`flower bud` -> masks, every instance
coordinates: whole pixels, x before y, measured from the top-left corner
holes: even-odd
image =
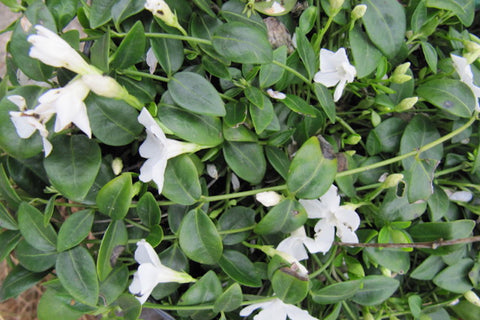
[[[114,158],[112,162],[111,167],[115,175],[119,175],[121,172],[123,168],[123,163],[121,159],[122,158],[117,157],[115,158]]]
[[[355,6],[351,13],[351,19],[355,21],[363,17],[367,10],[367,5],[363,4],[360,4]]]
[[[280,195],[274,191],[265,191],[267,192],[263,192],[256,194],[256,200],[260,202],[263,205],[267,207],[274,206],[278,204],[282,199],[281,195]]]
[[[215,165],[213,164],[207,164],[206,169],[207,169],[207,173],[210,177],[214,179],[218,179],[219,176],[218,171]]]
[[[397,75],[393,75],[390,79],[393,83],[401,84],[408,81],[412,79],[413,78],[409,75],[403,74],[395,74]]]
[[[480,307],[480,299],[477,294],[476,294],[471,290],[464,293],[464,295],[465,299],[471,303],[477,306],[478,307]]]
[[[343,6],[344,0],[330,0],[330,6],[333,12],[335,12],[339,10]]]
[[[344,143],[350,145],[354,145],[358,144],[361,140],[361,136],[357,134],[352,134],[350,135],[349,135],[344,139],[343,140]]]
[[[125,95],[129,95],[125,88],[121,86],[118,82],[111,77],[97,74],[88,74],[81,77],[83,81],[89,88],[91,90],[98,95],[110,98],[117,98],[122,99]]]
[[[471,192],[467,191],[456,191],[449,195],[448,198],[453,201],[466,202],[468,202],[472,200],[473,196]]]
[[[418,101],[418,97],[411,97],[407,98],[404,98],[394,109],[395,112],[402,112],[411,109]]]
[[[405,74],[408,70],[411,64],[409,63],[411,62],[407,62],[402,64],[398,66],[397,66],[393,73],[394,75],[397,74]]]
[[[163,0],[147,0],[145,4],[145,8],[150,11],[151,11],[153,15],[160,19],[169,26],[176,27],[179,25],[178,22],[176,15],[173,13],[167,3]]]
[[[383,181],[382,185],[384,188],[389,188],[397,186],[403,179],[404,178],[403,174],[391,174],[386,177],[384,183]]]

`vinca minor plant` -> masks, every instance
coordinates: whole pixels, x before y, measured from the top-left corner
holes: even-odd
[[[76,319],[88,314],[103,319],[138,319],[144,309],[155,309],[163,318],[205,320],[212,319],[436,319],[480,319],[480,267],[478,217],[480,210],[480,21],[474,0],[146,0],[0,0],[21,16],[3,31],[13,31],[8,45],[7,70],[0,83],[0,260],[6,260],[10,271],[0,287],[1,301],[12,299],[39,282],[45,289],[36,311],[39,320]]]

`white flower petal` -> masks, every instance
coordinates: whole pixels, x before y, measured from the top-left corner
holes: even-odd
[[[357,236],[354,231],[353,231],[348,227],[340,224],[336,226],[337,230],[336,234],[340,239],[342,242],[351,243],[358,243],[359,241]]]
[[[296,260],[301,261],[307,259],[308,259],[308,254],[303,243],[304,243],[304,238],[292,236],[290,236],[281,241],[278,245],[276,249],[283,252],[288,254],[296,259]]]
[[[255,303],[247,306],[242,309],[239,314],[241,316],[248,316],[254,311],[257,309],[261,308],[265,308],[272,304],[272,301],[268,301],[268,302]]]
[[[278,204],[282,200],[282,196],[281,195],[274,191],[268,191],[264,192],[261,192],[257,194],[256,195],[256,200],[258,201],[263,205],[267,207],[274,206]]]
[[[285,304],[284,309],[286,312],[289,319],[294,320],[318,320],[318,319],[312,316],[305,310],[301,309],[294,305],[289,304]]]
[[[449,199],[454,201],[467,202],[471,201],[473,197],[473,195],[471,192],[467,191],[457,191],[448,196]]]
[[[319,218],[325,218],[328,211],[328,207],[324,204],[318,200],[310,200],[300,199],[299,201],[301,205],[305,208],[306,212],[307,212],[308,218],[312,219]]]
[[[335,217],[339,224],[343,224],[349,228],[353,231],[355,231],[358,227],[360,223],[360,219],[357,213],[348,206],[341,206],[335,212]]]
[[[151,245],[144,239],[140,240],[142,241],[137,242],[137,248],[134,255],[135,260],[140,264],[149,263],[157,267],[161,266],[161,263],[159,258],[157,254]]]
[[[151,75],[152,74],[154,73],[157,66],[158,61],[156,57],[152,48],[150,47],[147,52],[146,55],[146,63],[149,67],[149,71]]]
[[[329,72],[323,71],[318,71],[314,76],[314,82],[320,83],[321,84],[328,88],[328,87],[332,87],[336,85],[341,79],[338,74],[334,71]]]
[[[37,129],[36,124],[37,120],[31,116],[26,115],[22,112],[11,111],[9,112],[11,120],[15,127],[17,133],[20,138],[25,139],[30,138],[34,133]]]
[[[24,97],[23,97],[19,95],[12,95],[7,97],[7,99],[13,103],[18,107],[20,111],[22,111],[26,110],[27,106]]]
[[[335,233],[335,229],[333,225],[327,222],[325,218],[316,223],[315,230],[316,234],[315,235],[315,248],[320,252],[326,253],[331,247],[334,240]]]

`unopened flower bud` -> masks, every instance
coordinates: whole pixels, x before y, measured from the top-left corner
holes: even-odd
[[[218,171],[215,165],[213,164],[207,164],[206,169],[207,169],[207,173],[210,177],[214,179],[218,179],[219,176]]]
[[[367,5],[363,4],[360,4],[355,6],[351,13],[351,19],[355,21],[363,17],[367,10]]]
[[[477,294],[471,290],[464,293],[464,295],[465,299],[471,303],[477,306],[478,307],[480,307],[480,299]]]
[[[265,191],[267,192],[263,192],[256,194],[256,199],[263,205],[267,207],[274,206],[278,204],[282,199],[281,195],[280,195],[274,191]]]
[[[405,98],[401,100],[401,101],[394,109],[395,112],[402,112],[411,109],[418,101],[418,97],[408,97],[410,98]]]
[[[389,79],[394,83],[401,84],[406,82],[412,79],[413,78],[409,75],[403,74],[395,74]]]
[[[121,159],[117,157],[113,159],[111,166],[113,171],[115,175],[119,175],[121,172],[123,168],[123,163]]]
[[[173,27],[177,27],[179,24],[176,16],[171,10],[167,3],[163,0],[147,0],[145,4],[145,8],[150,11],[151,11],[153,15],[160,19],[168,25]]]
[[[449,195],[448,198],[453,201],[466,202],[468,202],[472,200],[473,196],[471,192],[467,191],[456,191]]]
[[[233,173],[231,175],[231,182],[233,190],[236,191],[240,188],[240,182],[238,177]]]
[[[121,86],[118,82],[111,77],[97,74],[88,74],[82,76],[82,79],[89,88],[91,90],[98,95],[110,98],[121,98],[125,95],[129,95],[125,88]]]
[[[383,181],[382,185],[384,188],[389,188],[397,186],[403,179],[404,178],[403,174],[391,174],[386,177],[384,183]]]
[[[358,144],[361,140],[361,136],[357,134],[351,134],[346,138],[342,141],[346,144],[350,145],[354,145]]]
[[[411,64],[409,63],[411,62],[407,62],[402,64],[398,66],[397,66],[393,73],[393,75],[397,75],[405,74],[408,70]]]
[[[375,319],[371,313],[367,311],[365,312],[363,312],[363,319],[366,320],[373,320]]]
[[[344,0],[330,0],[330,5],[333,12],[339,11],[342,6],[343,6]]]

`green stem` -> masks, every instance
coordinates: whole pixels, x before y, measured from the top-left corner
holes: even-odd
[[[448,140],[462,132],[472,125],[476,119],[476,113],[471,119],[462,126],[458,128],[450,133],[436,140],[421,147],[420,149],[382,161],[365,166],[337,173],[336,178],[341,177],[347,176],[363,172],[369,170],[385,166],[402,160],[408,158],[412,156],[417,156],[423,152],[428,150]]]
[[[278,66],[291,73],[303,81],[308,84],[310,84],[310,80],[309,80],[304,76],[294,69],[288,66],[277,61],[273,60],[272,63]]]
[[[124,219],[125,221],[126,222],[136,227],[145,231],[150,232],[150,229],[130,219]]]
[[[127,75],[145,77],[143,78],[148,78],[161,81],[164,82],[168,82],[171,80],[168,78],[144,72],[131,70],[122,70],[122,73]]]
[[[341,9],[339,9],[330,16],[329,17],[325,25],[320,31],[319,35],[318,36],[315,40],[313,47],[317,55],[319,54],[321,43],[325,34],[331,25],[335,16],[339,13]]]
[[[312,255],[318,264],[323,266],[314,272],[310,274],[310,278],[314,278],[320,274],[325,270],[328,268],[335,258],[335,256],[334,252],[336,252],[336,246],[334,246],[330,251],[330,256],[326,262],[322,265],[322,264],[320,260],[316,254]]]
[[[242,197],[255,195],[261,192],[270,191],[277,191],[286,190],[288,186],[284,185],[280,185],[278,186],[270,187],[246,191],[220,195],[216,196],[202,196],[200,201],[203,202],[210,202],[217,201],[226,200],[234,198],[238,198]]]
[[[201,43],[209,45],[212,45],[212,42],[209,40],[195,37],[187,36],[185,31],[180,30],[184,35],[173,34],[161,33],[145,33],[146,38],[162,38],[171,39],[184,40],[190,42]],[[126,33],[119,33],[112,31],[111,30],[112,36],[119,37],[124,37],[128,34]]]
[[[175,310],[208,310],[213,309],[214,305],[212,304],[207,305],[187,306],[169,305],[165,305],[150,303],[146,302],[143,306],[143,307],[155,309],[170,310],[174,311]],[[241,304],[242,306],[259,303],[267,302],[272,300],[276,298],[277,297],[266,297],[264,298],[247,301],[243,301]]]

